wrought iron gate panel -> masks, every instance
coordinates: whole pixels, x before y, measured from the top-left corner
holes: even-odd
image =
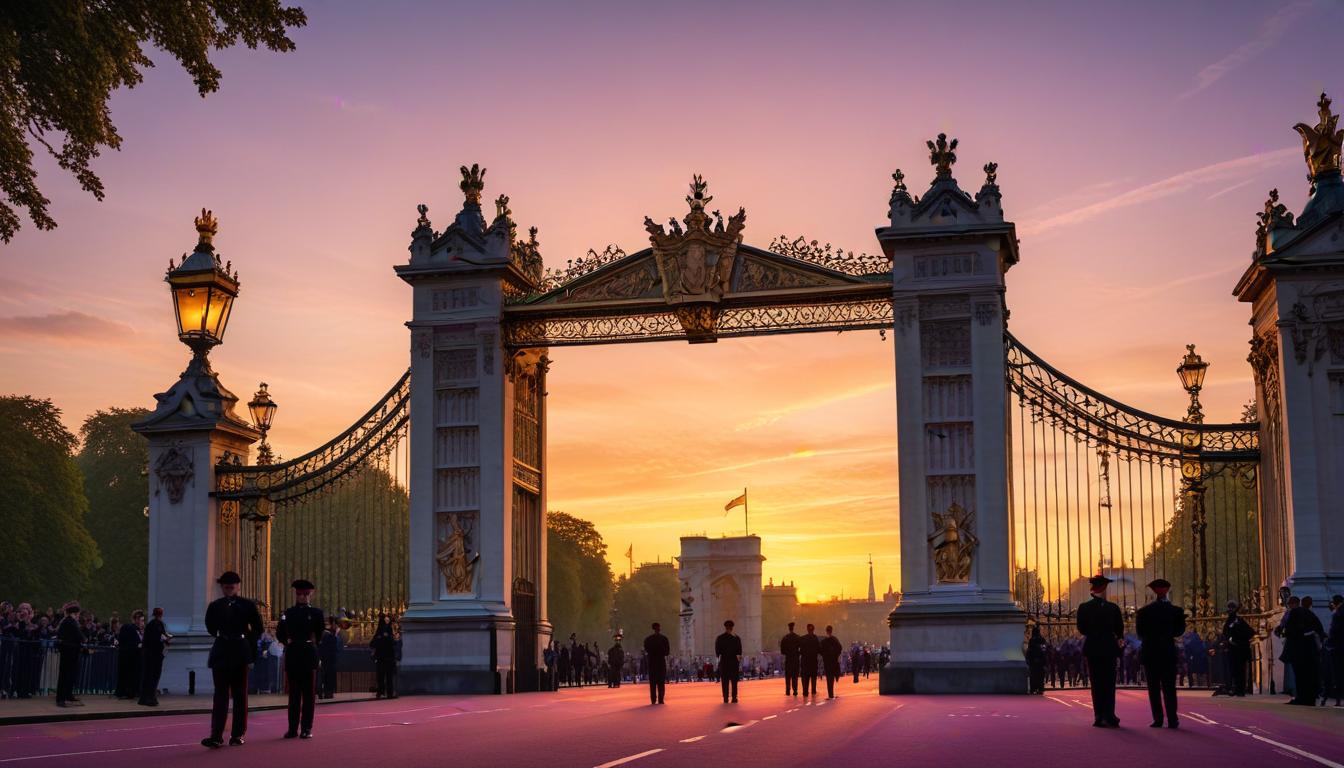
[[[317,603],[329,613],[352,620],[357,638],[383,613],[398,615],[405,610],[409,528],[408,490],[409,447],[404,443],[409,431],[409,370],[377,403],[347,430],[313,451],[286,462],[244,466],[236,456],[226,456],[216,470],[215,497],[221,501],[221,531],[227,522],[236,525],[241,543],[228,561],[245,568],[245,584],[263,585],[256,594],[273,618],[291,600],[289,581],[302,576],[318,584]]]
[[[1260,565],[1258,493],[1259,425],[1252,421],[1233,424],[1206,424],[1159,417],[1112,399],[1059,372],[1008,334],[1005,343],[1011,402],[1014,594],[1032,623],[1039,625],[1053,646],[1049,677],[1080,679],[1081,646],[1074,627],[1076,606],[1088,598],[1087,577],[1100,571],[1114,580],[1108,597],[1121,606],[1131,636],[1134,611],[1148,601],[1147,583],[1158,576],[1173,582],[1172,598],[1187,607],[1191,629],[1182,652],[1183,675],[1195,669],[1197,685],[1217,684],[1224,670],[1217,664],[1222,604],[1235,599],[1253,624],[1264,619],[1269,605]],[[1132,640],[1121,665],[1121,682],[1138,683],[1136,644]]]

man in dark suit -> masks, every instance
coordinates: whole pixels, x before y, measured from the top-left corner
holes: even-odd
[[[1171,603],[1167,596],[1172,585],[1166,580],[1159,578],[1147,584],[1156,596],[1155,600],[1139,609],[1136,615],[1136,633],[1142,642],[1140,653],[1146,674],[1148,691],[1153,720],[1151,727],[1162,727],[1164,708],[1167,728],[1178,728],[1176,683],[1177,657],[1175,642],[1185,633],[1186,619],[1183,609]]]
[[[319,659],[322,682],[320,689],[319,697],[326,699],[334,698],[337,686],[337,677],[339,658],[343,648],[339,624],[335,617],[330,617],[329,626],[322,636],[319,647]]]
[[[607,653],[607,683],[609,688],[616,688],[620,687],[625,658],[625,653],[621,644],[622,634],[617,634],[614,638],[614,643]]]
[[[1222,635],[1228,658],[1228,667],[1232,681],[1231,686],[1231,696],[1245,696],[1247,689],[1247,668],[1252,654],[1252,642],[1255,637],[1254,629],[1242,618],[1238,615],[1239,605],[1236,601],[1230,601],[1226,604],[1227,614],[1224,624]]]
[[[158,687],[161,675],[166,648],[171,638],[162,619],[164,610],[160,607],[155,607],[152,612],[152,619],[145,625],[142,647],[142,679],[138,704],[148,706],[158,706]]]
[[[305,579],[296,579],[291,585],[295,593],[296,604],[281,614],[276,630],[276,638],[284,647],[283,659],[289,695],[288,702],[288,729],[283,738],[311,739],[315,710],[315,697],[316,677],[319,661],[317,645],[321,639],[325,623],[322,611],[310,604],[315,587],[312,582]]]
[[[784,672],[786,684],[786,695],[798,696],[798,689],[800,642],[801,638],[794,632],[795,622],[788,622],[789,632],[780,640],[780,650],[784,660]]]
[[[215,748],[223,746],[223,732],[228,716],[229,704],[232,699],[233,711],[230,745],[243,745],[246,731],[249,669],[255,658],[257,643],[265,627],[255,602],[238,594],[241,579],[237,573],[228,570],[217,579],[222,595],[207,607],[205,622],[207,631],[214,639],[208,658],[214,688],[210,735],[201,742],[204,747]]]
[[[719,660],[718,670],[720,679],[724,703],[729,703],[731,690],[731,701],[735,704],[738,700],[738,683],[740,675],[740,667],[743,650],[741,639],[733,633],[734,621],[728,620],[724,622],[725,632],[716,638],[715,647],[715,653]]]
[[[131,616],[131,621],[121,626],[117,634],[117,682],[115,694],[118,699],[129,699],[138,698],[142,675],[140,667],[141,663],[144,626],[144,612],[136,609]]]
[[[835,698],[834,685],[841,673],[840,664],[840,659],[843,653],[843,647],[840,641],[833,634],[833,628],[830,624],[825,627],[826,635],[820,642],[820,647],[829,700]]]
[[[83,702],[75,698],[74,691],[77,682],[79,657],[83,650],[84,636],[79,624],[81,609],[78,603],[71,601],[64,606],[65,615],[58,626],[56,635],[59,654],[58,678],[56,694],[56,703],[58,707],[83,706]]]
[[[1106,599],[1106,587],[1112,580],[1099,574],[1089,579],[1092,598],[1077,609],[1077,629],[1084,636],[1083,653],[1087,661],[1093,705],[1095,727],[1119,727],[1120,722],[1115,713],[1116,683],[1116,666],[1123,640],[1124,626],[1120,608]]]
[[[666,636],[661,635],[659,623],[654,622],[651,627],[654,632],[645,638],[643,645],[646,656],[646,663],[650,690],[651,704],[663,704],[665,695],[667,670],[666,665],[666,659],[670,654],[670,642]]]
[[[1323,624],[1312,609],[1313,601],[1312,596],[1303,596],[1300,605],[1289,613],[1285,628],[1286,635],[1294,640],[1292,660],[1296,678],[1296,696],[1289,703],[1307,706],[1316,706],[1319,692],[1320,674],[1320,654],[1326,634]]]
[[[815,632],[815,626],[809,622],[806,626],[807,632],[799,639],[799,647],[800,669],[802,681],[802,695],[805,697],[809,695],[815,697],[817,692],[817,671],[818,661],[821,651],[821,643]]]

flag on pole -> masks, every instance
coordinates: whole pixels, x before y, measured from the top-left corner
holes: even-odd
[[[732,509],[738,506],[742,506],[746,504],[747,498],[744,490],[744,493],[726,504],[725,508],[725,514]]]
[[[628,559],[633,557],[633,544],[631,543],[625,555]]]

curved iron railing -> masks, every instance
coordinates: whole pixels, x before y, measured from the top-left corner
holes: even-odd
[[[1207,462],[1257,461],[1259,457],[1259,424],[1255,422],[1228,424],[1196,424],[1158,416],[1119,402],[1084,385],[1049,365],[1010,334],[1005,332],[1008,385],[1032,412],[1034,418],[1043,419],[1059,429],[1079,439],[1088,438],[1120,451],[1162,463],[1173,463],[1194,458]]]
[[[393,386],[368,412],[345,431],[325,444],[297,458],[277,464],[246,466],[227,457],[216,469],[216,497],[225,501],[267,500],[277,507],[284,507],[325,490],[371,459],[382,456],[399,442],[410,420],[409,368]]]

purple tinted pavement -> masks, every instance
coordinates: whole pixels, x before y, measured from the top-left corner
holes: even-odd
[[[379,768],[439,765],[653,768],[671,766],[749,765],[854,767],[909,764],[921,766],[1163,766],[1236,768],[1281,765],[1344,767],[1344,709],[1304,709],[1267,701],[1215,699],[1201,693],[1182,696],[1184,715],[1181,730],[1150,729],[1145,694],[1122,690],[1118,710],[1124,726],[1118,730],[1093,729],[1086,691],[1056,692],[1047,697],[919,696],[879,697],[875,678],[856,685],[842,680],[838,699],[811,704],[783,694],[780,680],[743,683],[740,705],[722,705],[717,684],[669,685],[667,705],[651,708],[644,687],[590,688],[514,696],[410,697],[387,701],[326,705],[318,709],[315,740],[283,741],[284,711],[253,712],[246,745],[208,751],[197,744],[206,733],[207,717],[196,715],[0,727],[0,767],[94,764],[102,768],[139,765],[204,767],[249,763],[288,766],[375,766]]]

